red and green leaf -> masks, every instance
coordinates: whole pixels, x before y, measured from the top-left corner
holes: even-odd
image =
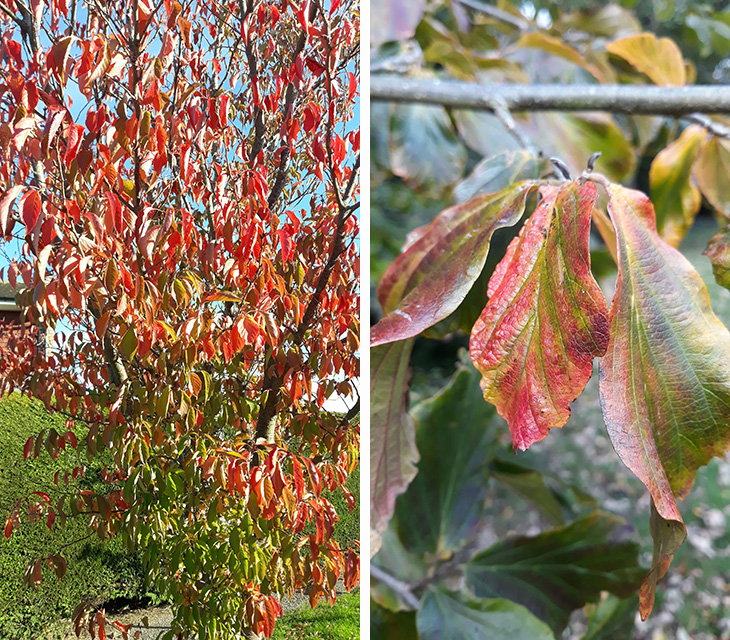
[[[371,374],[370,379],[371,401],[370,473],[371,555],[379,548],[379,534],[383,532],[394,511],[396,497],[404,491],[416,475],[416,463],[419,457],[415,439],[415,426],[408,412],[409,360],[414,340],[407,340],[371,349]]]
[[[658,236],[652,204],[644,194],[615,185],[609,185],[609,213],[618,234],[619,272],[616,290],[610,313],[611,336],[606,355],[600,361],[600,391],[603,414],[613,445],[621,459],[648,488],[658,515],[652,528],[657,545],[651,573],[644,583],[641,594],[641,614],[645,619],[652,610],[655,581],[666,571],[673,553],[684,538],[685,530],[676,502],[688,494],[698,468],[708,463],[712,456],[723,455],[730,445],[730,333],[712,311],[706,286],[697,272],[683,256]]]
[[[569,183],[561,187],[541,187],[543,200],[509,247],[506,255],[495,271],[489,283],[489,302],[472,330],[470,351],[473,362],[482,375],[482,387],[485,399],[493,403],[509,424],[514,448],[524,449],[547,436],[550,429],[565,426],[570,416],[569,403],[580,395],[591,375],[593,358],[604,354],[608,340],[607,304],[590,271],[589,237],[591,216],[597,194],[594,184]]]
[[[468,202],[445,210],[429,226],[417,230],[417,238],[391,266],[385,274],[378,288],[378,296],[386,316],[371,330],[370,343],[374,346],[413,337],[450,315],[464,299],[484,267],[492,235],[496,229],[514,225],[523,214],[527,197],[534,187],[533,182],[521,182],[496,193],[479,196]]]

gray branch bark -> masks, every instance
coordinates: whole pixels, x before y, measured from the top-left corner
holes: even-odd
[[[667,87],[623,85],[551,85],[483,84],[394,76],[373,75],[371,79],[370,98],[374,101],[421,103],[463,109],[494,111],[499,104],[514,112],[525,111],[605,111],[613,113],[659,115],[678,117],[697,112],[713,114],[730,114],[730,86],[699,85],[682,87]]]

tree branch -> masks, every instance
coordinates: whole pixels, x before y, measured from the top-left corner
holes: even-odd
[[[370,575],[395,591],[406,604],[413,609],[418,609],[419,601],[417,597],[413,594],[409,585],[394,577],[376,565],[371,564],[370,569]]]
[[[557,85],[480,84],[455,81],[445,81],[397,76],[372,76],[370,98],[376,101],[420,103],[456,108],[494,111],[496,99],[510,111],[605,111],[614,113],[664,115],[678,117],[697,112],[721,114],[730,114],[730,86],[699,85],[682,87],[669,87],[622,85]]]

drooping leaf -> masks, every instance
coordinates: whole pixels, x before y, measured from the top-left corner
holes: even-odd
[[[417,626],[420,640],[482,640],[486,639],[535,640],[553,640],[554,636],[548,627],[523,607],[507,600],[501,599],[477,600],[445,589],[430,587],[423,597],[417,615]]]
[[[523,214],[527,196],[533,189],[532,182],[522,182],[496,193],[480,196],[466,203],[445,210],[429,225],[416,231],[418,237],[391,266],[385,274],[378,288],[378,297],[386,315],[371,331],[371,346],[382,344],[415,336],[453,312],[464,299],[485,264],[491,237],[496,229],[515,224]]]
[[[630,640],[634,638],[635,616],[639,604],[637,595],[622,599],[612,594],[607,594],[588,615],[588,628],[582,640]]]
[[[723,455],[730,445],[730,333],[711,310],[707,287],[687,259],[657,236],[653,206],[644,194],[615,185],[609,185],[609,211],[617,232],[619,259],[619,274],[611,310],[611,337],[606,355],[600,361],[600,392],[603,415],[613,446],[624,463],[647,486],[663,525],[652,526],[656,541],[660,536],[661,544],[656,548],[652,571],[641,594],[641,613],[644,618],[649,614],[653,601],[653,587],[658,575],[662,575],[671,560],[671,555],[686,533],[676,502],[688,494],[698,468],[706,464],[713,455]]]
[[[550,429],[565,426],[570,415],[569,403],[580,395],[591,375],[593,358],[603,354],[608,343],[608,323],[606,302],[590,271],[589,237],[591,214],[598,193],[592,184],[569,183],[561,187],[541,187],[544,198],[508,249],[506,256],[496,269],[489,283],[489,302],[472,330],[470,346],[472,360],[481,373],[484,398],[496,405],[498,411],[509,423],[514,448],[524,449],[547,436]]]
[[[382,533],[393,513],[396,497],[403,492],[416,474],[416,463],[419,458],[415,440],[415,428],[412,418],[408,415],[409,359],[414,340],[406,340],[371,349],[371,375],[370,382],[371,398],[370,457],[371,480],[370,495],[371,528],[375,534]],[[371,555],[377,551],[377,537],[375,546],[371,545]]]
[[[436,192],[453,183],[461,177],[466,161],[466,150],[458,139],[445,109],[439,106],[426,105],[413,103],[395,106],[392,117],[391,160],[391,171],[408,183],[433,188]]]
[[[498,441],[491,423],[495,417],[493,408],[482,401],[478,380],[478,373],[468,364],[459,368],[448,386],[433,397],[415,406],[411,412],[417,425],[417,443],[421,458],[418,465],[418,473],[406,492],[397,499],[396,512],[399,536],[408,550],[418,554],[441,554],[459,549],[473,533],[480,520],[487,489],[488,465]]]
[[[490,465],[490,476],[506,485],[519,495],[530,501],[554,524],[564,524],[563,510],[555,495],[546,484],[543,475],[537,470],[506,460],[495,458]]]
[[[691,226],[701,205],[701,197],[692,175],[692,168],[703,141],[707,136],[706,130],[701,126],[693,125],[686,128],[677,140],[658,153],[651,165],[649,175],[652,201],[655,207],[658,233],[671,245],[677,248]]]
[[[718,137],[712,137],[703,144],[694,167],[694,172],[699,187],[703,195],[716,211],[726,218],[730,218],[730,191],[727,187],[730,174],[730,140]]]
[[[683,86],[687,80],[684,60],[681,51],[674,41],[668,38],[657,38],[653,33],[641,33],[623,38],[607,44],[606,48],[608,52],[622,58],[628,62],[636,69],[650,78],[655,84],[663,86]]]
[[[730,228],[726,227],[713,236],[704,252],[703,252],[711,261],[716,282],[727,289],[730,289]]]
[[[491,598],[502,597],[523,605],[549,625],[558,637],[567,623],[571,612],[589,602],[596,602],[602,591],[608,591],[627,598],[636,588],[643,574],[637,562],[638,545],[628,542],[614,542],[615,530],[624,524],[622,520],[609,514],[596,511],[566,526],[550,530],[535,537],[517,536],[505,540],[478,554],[470,561],[465,570],[467,583],[478,597]]]

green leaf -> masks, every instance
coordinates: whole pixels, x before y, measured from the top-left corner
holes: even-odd
[[[134,329],[130,327],[127,330],[121,340],[119,348],[122,355],[126,360],[131,360],[137,352],[138,344],[138,340],[135,334]]]
[[[638,545],[627,542],[612,542],[616,530],[625,523],[620,519],[607,513],[595,512],[566,526],[550,530],[535,537],[517,536],[509,538],[476,555],[465,568],[467,583],[478,597],[492,598],[503,597],[523,605],[548,624],[558,637],[567,623],[571,612],[589,602],[597,601],[602,591],[610,591],[624,597],[631,595],[640,582],[643,572],[637,563]]]
[[[412,242],[386,272],[378,288],[378,297],[386,315],[371,331],[371,347],[415,336],[456,310],[480,275],[486,261],[492,234],[496,229],[513,225],[522,217],[527,196],[535,186],[530,182],[522,182],[494,194],[480,196],[466,203],[445,210],[428,226],[415,230]]]
[[[469,176],[458,184],[454,190],[454,198],[457,203],[463,203],[479,195],[493,193],[506,188],[515,183],[524,180],[537,179],[548,170],[548,161],[544,158],[539,158],[521,149],[513,151],[508,151],[486,158],[476,165]]]
[[[691,226],[701,205],[701,196],[699,190],[695,185],[692,175],[692,168],[702,143],[707,138],[707,131],[702,127],[693,125],[686,128],[677,139],[656,155],[652,163],[649,174],[652,201],[655,207],[658,233],[672,246],[677,247]]]
[[[481,373],[484,398],[496,405],[498,411],[509,423],[514,448],[523,450],[547,436],[550,429],[565,426],[570,416],[569,404],[579,396],[592,374],[594,357],[603,354],[608,343],[608,323],[606,302],[590,271],[589,233],[593,208],[597,195],[593,183],[580,184],[573,182],[560,187],[545,186],[539,189],[544,198],[508,249],[489,282],[489,302],[473,327],[470,342],[470,357]]]
[[[495,416],[493,408],[482,401],[478,381],[478,373],[470,366],[460,366],[449,385],[432,398],[417,405],[412,412],[417,425],[417,443],[421,458],[418,467],[418,473],[406,492],[397,499],[396,510],[399,536],[408,550],[418,554],[434,554],[440,557],[459,548],[471,537],[481,518],[487,489],[488,465],[497,443],[492,423]]]
[[[588,614],[588,628],[582,640],[630,640],[634,639],[635,617],[639,604],[638,595],[623,599],[608,593],[607,597],[603,598]]]
[[[549,628],[524,608],[515,603],[500,599],[488,600],[476,600],[457,593],[438,588],[430,587],[423,597],[417,615],[417,626],[420,640],[555,640]]]
[[[370,352],[371,372],[370,382],[371,400],[370,417],[370,499],[371,529],[376,536],[371,547],[371,555],[377,551],[377,535],[385,529],[393,513],[396,497],[404,491],[416,474],[416,463],[419,457],[415,439],[415,425],[408,414],[409,360],[413,344],[413,339],[372,348]]]
[[[662,541],[656,549],[652,571],[642,592],[641,615],[648,617],[653,600],[653,585],[668,567],[672,554],[686,533],[676,502],[689,493],[698,468],[708,463],[712,456],[723,456],[730,446],[730,333],[712,311],[708,291],[701,277],[683,255],[664,242],[657,234],[653,206],[644,194],[615,185],[609,185],[609,212],[616,228],[619,254],[619,274],[611,310],[611,338],[606,356],[600,360],[600,395],[603,414],[613,446],[624,463],[647,486],[663,524],[651,527]]]
[[[519,495],[533,503],[548,519],[552,524],[564,524],[563,510],[555,495],[546,484],[543,475],[538,471],[508,460],[494,459],[490,465],[490,473],[493,478],[506,485]]]
[[[454,132],[448,115],[444,107],[413,103],[396,105],[392,116],[391,159],[391,169],[394,174],[402,178],[411,186],[425,186],[439,191],[457,181],[462,175],[466,162],[466,150]]]
[[[636,167],[636,151],[629,141],[629,137],[610,114],[595,112],[589,112],[578,114],[546,113],[533,114],[532,119],[533,125],[525,130],[532,133],[535,140],[546,154],[558,156],[576,173],[585,170],[588,155],[598,150],[602,153],[596,168],[612,180],[620,180],[630,175]]]
[[[418,633],[416,627],[416,617],[415,612],[411,611],[407,612],[395,612],[387,610],[371,600],[370,603],[370,637],[374,640],[419,640]]]

